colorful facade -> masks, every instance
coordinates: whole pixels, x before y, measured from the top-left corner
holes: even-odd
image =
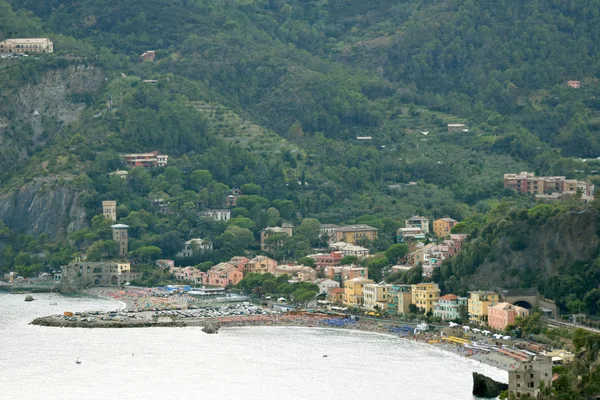
[[[364,307],[371,310],[378,310],[383,311],[388,309],[388,303],[391,299],[392,295],[392,285],[388,284],[366,284],[363,288]]]
[[[498,330],[504,330],[507,326],[515,323],[516,317],[525,317],[529,315],[529,311],[525,308],[513,305],[509,303],[504,302],[488,308],[488,327]]]
[[[368,284],[372,284],[375,282],[369,279],[359,278],[354,278],[344,282],[344,304],[349,306],[362,307],[364,303],[364,285]]]
[[[433,225],[434,225],[433,229],[435,234],[440,238],[444,238],[451,234],[451,229],[459,222],[451,218],[440,218],[442,219],[435,220]]]
[[[461,319],[461,308],[467,309],[467,298],[457,296],[453,294],[449,294],[439,298],[439,300],[434,305],[433,315],[442,319],[443,320],[457,320]]]
[[[427,314],[429,311],[433,312],[434,305],[438,300],[440,296],[440,290],[438,285],[434,283],[422,283],[420,284],[412,285],[411,289],[412,295],[412,302],[423,314]]]
[[[469,292],[468,309],[469,319],[471,323],[483,325],[487,324],[488,318],[488,310],[499,303],[499,296],[497,293],[490,291],[475,291]]]

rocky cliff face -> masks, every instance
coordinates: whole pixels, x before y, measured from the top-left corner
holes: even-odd
[[[72,232],[83,228],[87,226],[85,210],[80,203],[80,195],[73,189],[66,187],[53,187],[38,181],[9,194],[0,195],[0,217],[14,232],[35,235],[46,233],[52,237],[63,237]]]
[[[585,210],[563,213],[553,216],[542,222],[529,221],[501,221],[496,224],[495,230],[502,231],[502,234],[493,234],[494,239],[491,246],[475,240],[469,246],[472,250],[479,245],[485,247],[485,260],[477,269],[476,273],[468,278],[472,287],[491,287],[501,281],[504,287],[521,287],[522,279],[527,270],[533,271],[539,276],[540,271],[545,277],[555,275],[567,266],[577,261],[588,261],[597,258],[600,247],[600,211],[590,208]],[[515,242],[515,235],[510,233],[515,231],[522,232]]]
[[[0,94],[0,168],[13,169],[33,153],[40,149],[58,135],[66,125],[76,120],[86,105],[78,99],[87,94],[97,91],[104,82],[104,75],[102,71],[91,66],[78,65],[64,69],[47,71],[42,77],[38,83],[24,85],[15,91],[7,91]]]

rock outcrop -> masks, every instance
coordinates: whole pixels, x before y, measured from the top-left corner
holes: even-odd
[[[72,232],[87,226],[85,210],[80,201],[80,194],[74,189],[64,186],[60,186],[56,183],[51,185],[45,182],[37,181],[12,193],[0,196],[0,217],[10,229],[17,233],[22,233],[34,235],[45,233],[52,237],[65,236]]]
[[[498,397],[501,392],[508,389],[508,384],[501,383],[494,380],[484,375],[480,374],[476,372],[473,372],[473,389],[472,394],[477,397],[488,398],[493,398]]]

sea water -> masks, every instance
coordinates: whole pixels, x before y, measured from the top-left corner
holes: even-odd
[[[119,302],[87,297],[67,297],[56,294],[35,294],[36,301],[24,302],[25,295],[0,294],[0,399],[335,399],[472,399],[472,372],[477,371],[500,381],[508,381],[506,372],[425,344],[381,334],[322,328],[264,327],[223,328],[215,335],[206,334],[196,327],[178,328],[94,329],[41,327],[28,324],[35,317],[72,311],[112,310],[123,307]]]

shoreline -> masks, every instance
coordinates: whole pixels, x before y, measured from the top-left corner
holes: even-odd
[[[115,312],[124,317],[117,320],[69,321],[65,320],[63,316],[47,316],[34,319],[30,324],[35,325],[53,327],[88,328],[88,329],[105,328],[200,327],[212,326],[216,325],[220,328],[251,327],[260,326],[337,329],[374,333],[421,343],[447,353],[451,353],[462,358],[466,358],[508,372],[517,362],[509,357],[495,352],[487,353],[472,349],[468,349],[457,344],[442,340],[441,330],[413,335],[414,324],[401,321],[380,321],[358,318],[358,322],[350,319],[334,318],[330,317],[320,318],[282,314],[274,314],[250,316],[236,316],[212,318],[153,318],[154,311],[140,311],[133,313],[123,313],[124,310],[138,309],[141,301],[146,301],[149,297],[134,298],[123,296],[124,291],[102,288],[96,288],[85,290],[84,295],[117,302],[121,307]],[[180,307],[185,311],[182,299],[158,299],[164,305],[168,307]],[[110,314],[106,311],[97,316]],[[147,296],[151,296],[151,291],[146,291]],[[133,288],[137,292],[141,292],[137,288]],[[145,292],[142,288],[142,297]]]

